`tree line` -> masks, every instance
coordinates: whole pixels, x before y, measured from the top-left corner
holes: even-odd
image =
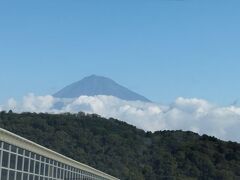
[[[10,131],[44,146],[95,168],[122,179],[131,180],[141,180],[182,179],[186,180],[195,179],[214,179],[218,180],[233,179],[240,179],[240,144],[233,142],[225,142],[206,135],[201,136],[193,132],[173,131],[168,131],[146,132],[124,122],[111,118],[107,119],[95,114],[86,114],[82,112],[75,114],[66,113],[62,114],[32,113],[22,113],[18,114],[11,111],[7,112],[3,111],[0,114],[0,127]]]

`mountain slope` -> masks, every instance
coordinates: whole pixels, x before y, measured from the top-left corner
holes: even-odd
[[[92,75],[70,85],[64,88],[53,95],[54,97],[63,98],[75,98],[84,95],[90,96],[101,95],[105,95],[114,96],[124,100],[134,101],[138,100],[141,101],[150,102],[148,99],[118,84],[112,80],[108,78],[100,76]]]
[[[4,128],[33,141],[79,161],[87,164],[117,177],[123,180],[135,180],[184,179],[214,179],[218,180],[233,179],[240,179],[240,144],[221,141],[215,138],[204,135],[200,136],[192,132],[172,131],[165,131],[152,133],[148,132],[147,133],[123,122],[113,119],[108,119],[102,118],[97,115],[85,115],[85,113],[53,115],[47,114],[25,113],[20,114],[0,112],[0,127]]]

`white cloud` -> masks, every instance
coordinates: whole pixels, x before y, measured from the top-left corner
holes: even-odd
[[[194,99],[178,98],[170,105],[162,105],[137,101],[126,101],[110,96],[96,96],[92,97],[88,96],[84,96],[74,99],[61,99],[55,98],[49,95],[45,96],[35,96],[34,94],[26,95],[21,102],[16,102],[13,98],[9,99],[8,104],[0,107],[6,110],[12,109],[16,112],[24,112],[28,111],[33,112],[42,112],[57,113],[68,112],[75,113],[81,111],[89,113],[95,113],[105,117],[114,117],[148,131],[167,130],[188,130],[203,134],[212,135],[224,140],[240,141],[240,107],[235,106],[221,107],[213,104],[205,100],[193,98]]]
[[[11,109],[15,109],[17,107],[17,103],[15,99],[14,98],[10,98],[8,101],[8,103],[7,103],[9,108]]]
[[[14,98],[10,98],[7,103],[7,105],[2,106],[2,109],[6,110],[10,110],[10,109],[17,112],[49,112],[53,106],[55,101],[54,97],[50,96],[51,95],[41,96],[36,96],[32,93],[31,93],[26,96],[23,97],[22,101],[18,103]]]

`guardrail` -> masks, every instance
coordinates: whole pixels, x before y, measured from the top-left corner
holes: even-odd
[[[4,129],[0,128],[0,141],[2,141],[2,150],[19,156],[23,156],[24,158],[28,158],[30,163],[31,160],[44,164],[44,170],[46,170],[46,165],[48,169],[50,167],[55,168],[61,173],[56,175],[56,179],[58,180],[58,176],[64,180],[74,180],[91,179],[96,180],[94,179],[115,180],[119,180],[119,179],[98,170],[82,163],[76,161],[63,155],[46,148],[38,144],[19,136]],[[25,154],[21,155],[18,154],[18,151],[12,153],[11,149],[5,151],[3,145],[4,143],[8,143],[8,144],[16,147],[25,151],[29,151],[32,156],[25,157]],[[1,169],[12,170],[15,170],[6,168],[10,168],[10,164],[6,167],[2,167],[0,162],[0,176],[1,174]],[[35,172],[30,172],[29,168],[27,172],[29,176],[33,175],[36,176]],[[48,172],[52,178],[55,175],[54,172]],[[22,166],[22,171],[16,170],[18,172],[25,173]],[[39,177],[48,177],[47,176],[43,176],[39,173]],[[38,160],[35,158],[39,156],[42,157]],[[68,174],[69,172],[69,177],[63,177]],[[41,171],[40,166],[38,171]],[[53,164],[50,163],[52,160]],[[0,161],[2,159],[0,156]],[[49,170],[54,171],[50,169],[49,169]],[[9,157],[10,159],[10,154]],[[56,161],[56,166],[55,164]],[[9,180],[11,179],[6,179]]]

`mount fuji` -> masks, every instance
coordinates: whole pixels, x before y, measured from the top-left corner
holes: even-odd
[[[73,83],[65,87],[53,95],[54,97],[61,98],[76,98],[80,96],[95,96],[100,95],[113,96],[123,100],[134,101],[152,102],[150,100],[143,96],[137,93],[132,91],[125,87],[120,85],[111,79],[110,79],[106,77],[94,75],[90,76],[86,77],[79,81]]]

